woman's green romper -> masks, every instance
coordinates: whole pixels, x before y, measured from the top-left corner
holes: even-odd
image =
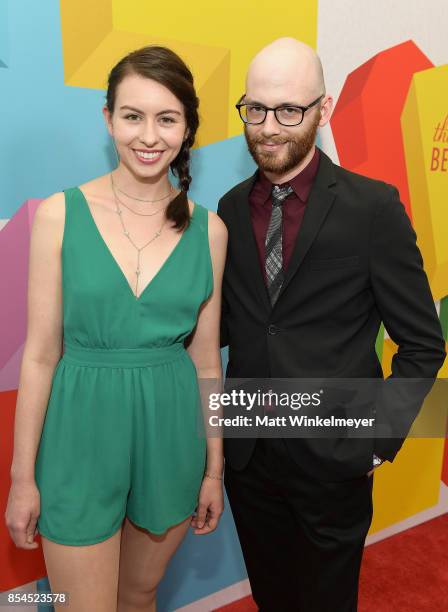
[[[40,534],[55,542],[72,545],[86,545],[106,540],[119,529],[125,516],[138,525],[158,535],[186,518],[195,511],[205,465],[206,439],[201,435],[198,380],[194,364],[184,347],[184,340],[195,327],[200,306],[212,293],[213,275],[208,238],[208,210],[195,203],[189,226],[159,271],[137,298],[98,230],[82,191],[78,187],[65,190],[66,214],[62,250],[62,274],[64,353],[56,367],[35,465],[35,476],[40,495],[41,507],[37,526]]]

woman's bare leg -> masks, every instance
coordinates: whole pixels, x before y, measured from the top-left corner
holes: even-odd
[[[117,612],[156,612],[156,589],[164,574],[169,561],[183,539],[189,527],[191,517],[169,529],[162,535],[155,535],[135,525],[126,517],[122,529]]]
[[[118,580],[121,534],[121,529],[108,539],[97,544],[82,546],[70,546],[59,544],[49,540],[42,535],[41,538],[47,573],[52,593],[68,592],[69,606],[54,605],[55,611],[84,612],[88,611],[103,612],[115,612],[117,599]]]

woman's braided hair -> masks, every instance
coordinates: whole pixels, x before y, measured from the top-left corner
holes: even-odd
[[[182,230],[189,226],[190,216],[187,194],[192,180],[190,174],[190,150],[194,144],[199,122],[198,108],[199,102],[194,86],[194,80],[191,71],[182,59],[174,51],[162,46],[150,45],[129,53],[114,66],[109,75],[106,97],[106,105],[111,115],[114,111],[117,87],[127,75],[134,74],[154,80],[169,89],[183,105],[187,128],[186,137],[178,154],[170,166],[173,173],[177,178],[184,197],[178,197],[172,200],[165,211],[167,219],[172,220],[175,228]]]

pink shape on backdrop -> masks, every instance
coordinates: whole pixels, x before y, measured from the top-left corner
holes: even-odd
[[[7,376],[3,378],[3,369],[14,357],[25,341],[26,333],[28,271],[30,238],[33,216],[41,199],[28,199],[0,231],[0,292],[3,298],[0,302],[0,316],[1,326],[0,333],[2,340],[0,344],[0,372],[2,376],[2,388],[7,377],[9,387],[14,388],[18,383],[20,360],[15,361],[15,373],[11,368],[7,368]]]
[[[0,392],[3,391],[15,390],[18,388],[20,368],[23,354],[24,345],[22,344],[0,371]]]

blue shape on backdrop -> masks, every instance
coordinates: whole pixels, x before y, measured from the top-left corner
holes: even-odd
[[[8,16],[8,0],[3,0],[0,3],[0,68],[5,68],[8,66],[9,58],[9,39]]]
[[[3,136],[0,151],[0,218],[10,218],[27,198],[44,198],[55,192],[80,183],[109,170],[114,158],[102,117],[101,110],[104,99],[104,91],[64,86],[60,14],[58,2],[35,2],[31,0],[9,3],[8,20],[8,31],[14,33],[9,42],[9,68],[0,72],[0,132]]]
[[[36,581],[36,593],[45,593],[50,591],[50,585],[47,576]],[[45,604],[37,603],[37,612],[54,612],[54,607],[49,604]]]
[[[243,580],[247,575],[227,497],[225,503],[225,511],[221,519],[219,527],[215,532],[206,536],[197,536],[189,532],[176,553],[158,590],[157,609],[161,612],[170,612],[232,584]]]

